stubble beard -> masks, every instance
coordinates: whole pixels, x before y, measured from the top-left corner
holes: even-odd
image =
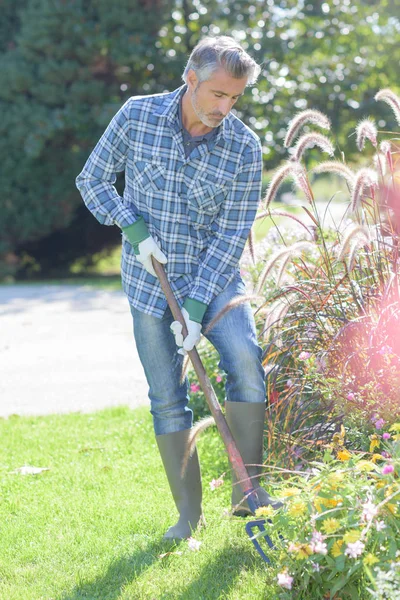
[[[202,110],[197,101],[198,91],[200,84],[198,84],[192,94],[191,99],[193,109],[196,115],[203,124],[211,128],[215,128],[219,126],[222,122],[225,117],[221,117],[220,115],[215,115],[215,117],[208,115]]]

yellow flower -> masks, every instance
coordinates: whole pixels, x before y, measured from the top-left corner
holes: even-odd
[[[275,512],[271,505],[267,505],[269,506],[264,506],[257,508],[255,512],[255,516],[259,517],[263,516],[267,517],[271,517]]]
[[[391,484],[390,486],[389,484],[385,490],[385,497],[387,497],[391,495],[398,490],[399,486],[396,484]]]
[[[371,459],[372,462],[375,463],[376,463],[377,460],[384,460],[384,459],[381,454],[374,453]]]
[[[338,505],[341,500],[341,499],[337,497],[333,498],[325,498],[318,496],[314,498],[314,505],[318,512],[322,512],[325,508],[334,508]]]
[[[370,440],[371,440],[369,451],[373,453],[374,449],[380,446],[380,440],[378,436],[379,435],[374,434],[370,436]]]
[[[375,469],[375,465],[372,461],[364,460],[360,460],[358,464],[356,466],[356,470],[363,472],[369,472]]]
[[[395,431],[400,432],[400,423],[394,423],[389,429],[389,431]]]
[[[318,512],[322,512],[324,510],[323,499],[320,497],[318,496],[314,498],[314,505]]]
[[[341,555],[342,553],[341,548],[344,542],[342,541],[344,540],[338,540],[334,542],[334,543],[331,550],[331,553],[333,557],[337,557]]]
[[[322,528],[326,534],[330,534],[335,532],[336,531],[341,527],[340,523],[337,519],[333,518],[329,518],[324,520],[322,524]]]
[[[350,459],[352,455],[351,454],[347,449],[346,449],[339,451],[337,454],[337,458],[342,461],[346,461]]]
[[[341,500],[340,498],[336,497],[332,498],[325,498],[323,502],[327,508],[334,508],[338,505]]]
[[[279,496],[282,497],[290,497],[301,494],[301,490],[299,488],[293,487],[289,488],[288,486],[288,488],[284,488],[280,491]]]
[[[396,434],[392,436],[392,440],[396,441],[400,441],[400,434]]]
[[[397,513],[398,507],[396,504],[391,503],[387,503],[386,505],[389,511],[394,515],[398,514]]]
[[[297,499],[290,503],[287,512],[290,516],[301,516],[307,512],[307,503],[301,500]]]
[[[379,562],[379,560],[374,554],[370,553],[369,552],[363,560],[363,563],[366,565],[372,565],[378,562]]]
[[[311,547],[307,544],[299,544],[295,558],[297,559],[295,560],[300,560],[305,559],[313,553]]]
[[[361,536],[361,532],[353,529],[354,530],[350,530],[343,536],[343,540],[346,544],[350,543],[353,543],[359,540]]]
[[[334,489],[336,489],[344,479],[344,474],[340,472],[333,472],[327,477],[327,481],[328,485]]]

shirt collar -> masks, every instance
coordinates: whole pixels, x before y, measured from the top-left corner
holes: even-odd
[[[162,103],[158,106],[154,112],[155,114],[166,118],[172,128],[176,131],[181,130],[182,124],[179,118],[179,106],[181,99],[186,91],[187,85],[185,84],[178,88],[171,93],[166,95]],[[222,138],[227,141],[230,141],[233,137],[232,122],[233,118],[230,114],[223,120],[215,140],[217,144]]]

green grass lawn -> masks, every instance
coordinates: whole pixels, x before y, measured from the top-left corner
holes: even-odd
[[[176,513],[156,447],[151,419],[146,407],[134,410],[122,407],[89,414],[55,415],[35,418],[14,416],[0,421],[0,600],[160,599],[277,599],[276,567],[266,567],[244,531],[244,520],[223,515],[229,505],[229,477],[223,486],[211,492],[209,482],[228,469],[228,462],[219,434],[213,429],[204,433],[198,445],[203,474],[204,504],[207,527],[194,535],[202,543],[198,551],[190,550],[186,541],[172,548],[174,553],[160,559],[160,555],[172,549],[161,541],[163,533],[176,519]],[[24,465],[50,468],[38,475],[23,475],[12,472]]]

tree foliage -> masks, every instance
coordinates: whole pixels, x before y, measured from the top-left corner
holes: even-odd
[[[96,250],[88,242],[85,225],[94,218],[84,210],[74,180],[111,117],[129,96],[171,90],[181,84],[181,74],[191,50],[202,35],[223,33],[234,36],[263,65],[258,85],[248,89],[237,107],[237,114],[262,137],[266,169],[276,166],[287,152],[283,147],[284,131],[294,114],[306,108],[322,109],[331,119],[337,148],[349,159],[356,150],[354,138],[349,136],[357,121],[367,114],[375,116],[380,128],[394,129],[394,118],[386,104],[373,102],[374,95],[382,86],[398,90],[398,65],[400,61],[400,47],[397,41],[400,29],[395,0],[382,0],[378,6],[370,0],[353,3],[348,0],[336,0],[332,2],[255,0],[121,0],[117,3],[107,0],[0,0],[3,15],[0,30],[0,137],[1,183],[0,258],[28,251],[44,264],[46,255],[67,262],[76,254]],[[101,245],[101,240],[116,239],[117,231],[94,234],[95,223],[90,226],[91,238]],[[64,242],[64,251],[59,247],[46,252],[46,242],[57,239]],[[69,228],[69,235],[54,234]]]
[[[10,252],[24,250],[28,243],[33,254],[36,250],[34,242],[69,226],[82,203],[74,181],[89,153],[110,119],[128,95],[142,93],[145,86],[150,90],[156,87],[155,79],[147,65],[156,64],[155,42],[169,6],[166,0],[121,0],[117,3],[104,0],[31,0],[21,13],[21,25],[13,43],[0,57],[0,109],[2,116],[0,127],[1,189],[0,254],[9,259]],[[84,252],[81,239],[69,240],[63,256],[72,258],[74,245]]]

